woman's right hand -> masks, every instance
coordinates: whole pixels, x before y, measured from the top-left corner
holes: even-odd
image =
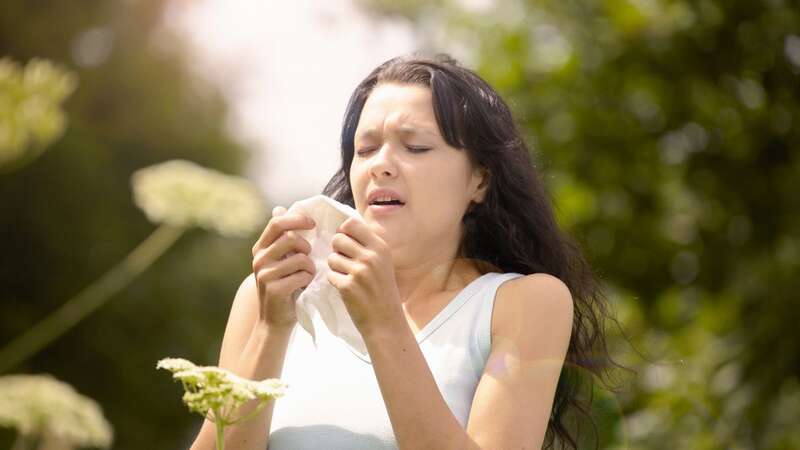
[[[266,323],[269,327],[292,328],[297,321],[292,293],[297,289],[306,287],[312,280],[316,270],[313,262],[309,256],[311,249],[310,243],[293,230],[304,230],[313,229],[315,225],[312,219],[304,215],[298,214],[287,215],[285,208],[278,206],[273,209],[272,217],[253,248],[253,272],[255,276],[260,306],[260,320]]]

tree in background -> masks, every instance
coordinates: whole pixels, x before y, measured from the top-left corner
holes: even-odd
[[[132,201],[131,176],[136,170],[170,159],[185,159],[228,173],[239,173],[246,155],[224,132],[224,108],[218,92],[188,74],[179,44],[159,26],[165,2],[25,2],[3,2],[0,8],[0,54],[22,62],[41,56],[76,73],[81,85],[63,106],[70,119],[62,137],[22,170],[0,176],[0,233],[3,249],[0,264],[0,343],[8,343],[104,273],[148,235],[153,227]],[[175,397],[173,386],[153,371],[153,363],[165,354],[176,354],[199,361],[215,361],[232,293],[248,270],[251,239],[228,239],[192,230],[170,252],[111,302],[19,368],[20,372],[51,373],[101,404],[115,432],[115,449],[174,448],[187,445],[199,423],[187,417],[179,401],[164,401]],[[0,434],[0,448],[7,448],[13,438],[8,434]]]
[[[378,13],[402,15],[415,23],[429,50],[449,52],[485,77],[511,104],[544,172],[563,226],[579,237],[602,278],[634,347],[643,351],[644,360],[620,342],[617,346],[620,359],[640,372],[616,398],[624,420],[615,419],[616,406],[600,402],[601,448],[736,448],[783,449],[800,447],[800,433],[793,424],[800,415],[800,341],[794,338],[800,315],[795,303],[800,286],[800,199],[797,182],[800,178],[800,8],[788,1],[748,1],[588,0],[527,2],[518,0],[406,2],[366,0],[365,5]]]

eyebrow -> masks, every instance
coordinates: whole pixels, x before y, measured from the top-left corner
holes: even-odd
[[[427,134],[435,137],[439,137],[439,133],[430,130],[426,128],[420,127],[414,127],[405,125],[398,128],[397,132],[401,134]],[[365,139],[374,137],[380,134],[376,128],[371,128],[355,136],[355,139]]]

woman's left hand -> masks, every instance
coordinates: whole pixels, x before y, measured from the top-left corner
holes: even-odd
[[[348,218],[338,229],[331,242],[333,251],[326,260],[331,269],[327,276],[329,282],[338,289],[354,323],[364,338],[375,331],[384,330],[396,323],[402,315],[399,291],[396,283],[390,250],[384,240],[363,221],[355,218]]]

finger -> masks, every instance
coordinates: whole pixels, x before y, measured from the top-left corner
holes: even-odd
[[[334,251],[354,260],[360,253],[363,247],[359,243],[349,236],[343,233],[336,233],[331,240],[331,246]]]
[[[279,261],[295,254],[302,254],[309,255],[311,251],[311,246],[308,241],[293,231],[290,231],[285,233],[272,244],[264,249],[260,249],[254,257],[253,262],[254,266],[268,265],[270,261]]]
[[[274,247],[274,252],[277,257],[284,257],[296,253],[302,253],[308,255],[311,253],[312,247],[308,240],[304,238],[296,231],[291,230],[286,232],[269,247]]]
[[[306,230],[313,229],[315,225],[314,221],[309,217],[302,214],[290,214],[286,213],[277,217],[272,218],[253,248],[254,255],[259,249],[264,248],[270,245],[284,232],[295,229]]]
[[[267,291],[268,295],[276,295],[280,297],[287,297],[298,289],[307,287],[313,279],[313,275],[305,271],[298,271],[270,284]]]
[[[259,237],[256,241],[252,248],[252,254],[255,256],[259,249],[267,246],[262,245],[269,226],[275,218],[285,214],[286,208],[279,206],[275,206],[272,211],[272,216]]]
[[[351,274],[355,263],[353,260],[347,258],[337,253],[331,253],[327,259],[327,263],[331,270],[343,274]]]
[[[253,247],[253,255],[255,255],[258,249],[264,247],[260,247],[262,240],[265,236],[269,225],[272,221],[275,218],[285,214],[287,210],[281,206],[275,206],[272,211],[272,216],[270,220],[267,225],[262,232],[259,238],[256,242]]]
[[[375,246],[381,244],[377,241],[380,239],[377,235],[365,222],[354,217],[350,217],[341,224],[337,230],[337,232],[343,233],[351,237],[358,243],[364,247],[371,248],[375,248]]]
[[[283,260],[262,266],[256,272],[258,277],[265,281],[275,281],[290,275],[298,271],[305,271],[313,275],[317,272],[314,263],[308,256],[301,254],[295,254]]]
[[[326,275],[327,281],[337,289],[341,291],[347,284],[348,280],[347,276],[335,271],[331,270]]]

